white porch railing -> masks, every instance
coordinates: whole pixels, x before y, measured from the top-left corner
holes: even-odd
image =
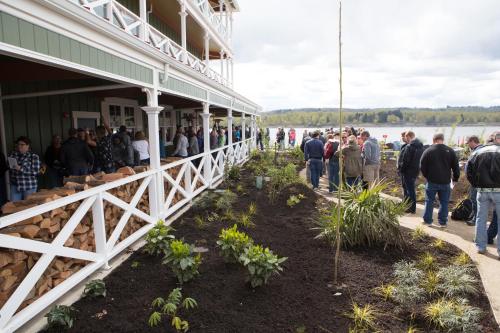
[[[22,281],[16,281],[17,287],[0,309],[0,333],[13,332],[49,306],[97,270],[107,266],[108,261],[125,250],[132,244],[144,236],[155,224],[160,217],[171,223],[168,218],[206,189],[215,185],[223,178],[225,162],[241,164],[248,160],[251,138],[244,141],[162,166],[159,170],[151,170],[106,184],[9,215],[0,218],[0,250],[19,251],[41,254]],[[19,237],[2,233],[5,228],[42,214],[48,214],[57,209],[64,209],[71,204],[79,205],[56,236],[49,242]],[[87,262],[84,266],[63,281],[39,296],[31,303],[20,310],[22,304],[34,289],[46,270],[50,268],[55,258],[69,258]],[[66,243],[80,225],[83,219],[90,225],[95,237],[95,249],[83,250],[69,247]],[[165,201],[160,209],[159,216],[153,216],[149,209],[139,208],[138,205],[148,188],[159,183],[154,181],[157,176],[162,178],[164,187],[155,190]],[[117,206],[123,213],[113,230],[106,230],[105,209],[107,205]],[[139,186],[129,203],[110,193],[123,186],[127,186],[136,181]],[[132,217],[140,219],[144,222],[142,226],[120,241],[122,233]],[[150,196],[148,205],[152,207],[151,200],[158,200]]]
[[[211,69],[207,72],[205,63],[201,60],[187,51],[181,46],[143,20],[138,16],[115,0],[68,0],[91,12],[93,14],[105,20],[129,34],[140,39],[159,50],[163,53],[179,62],[184,64],[223,85],[228,86],[228,82],[222,75]],[[193,0],[203,14],[207,16],[216,29],[225,36],[226,30],[217,14],[213,10],[208,1]]]
[[[221,19],[219,14],[215,12],[208,0],[191,0],[198,8],[200,11],[223,37],[227,39],[228,30],[227,28]]]

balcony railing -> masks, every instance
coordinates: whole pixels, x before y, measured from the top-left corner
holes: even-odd
[[[145,22],[138,16],[115,0],[67,0],[84,8],[93,14],[105,20],[129,34],[141,40],[145,43],[154,47],[171,58],[203,74],[213,80],[225,86],[230,85],[223,76],[212,69],[207,70],[207,64],[192,54],[149,24]],[[219,25],[223,26],[220,19],[209,4],[205,4],[200,0],[194,0],[197,4],[202,12],[210,18],[211,22],[219,22],[215,26]],[[220,31],[226,31],[225,28],[216,28]]]
[[[214,11],[208,0],[191,0],[200,10],[221,35],[226,39],[228,38],[228,32],[227,28],[221,19],[220,15]]]

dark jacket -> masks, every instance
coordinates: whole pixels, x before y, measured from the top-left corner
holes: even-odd
[[[61,161],[63,165],[69,169],[80,168],[85,168],[94,163],[94,157],[91,151],[86,142],[74,137],[70,137],[70,138],[66,140],[62,146],[61,153]]]
[[[443,144],[434,144],[423,152],[420,162],[420,168],[423,175],[429,182],[437,184],[450,184],[452,177],[451,173],[453,169],[453,181],[458,181],[460,175],[460,171],[457,157],[453,149]]]
[[[478,188],[500,188],[500,144],[490,144],[474,151],[467,165],[466,172],[467,178],[473,187]]]
[[[402,148],[398,161],[398,170],[402,175],[417,178],[420,170],[420,160],[424,151],[424,147],[421,141],[416,138]]]
[[[323,159],[324,151],[324,146],[322,142],[317,138],[313,138],[313,139],[308,141],[305,145],[305,149],[304,154],[306,162],[307,161],[312,158],[315,159]]]
[[[301,143],[300,148],[302,152],[305,152],[305,145],[310,139],[311,141],[311,137],[309,136],[305,136],[307,137],[304,137]]]

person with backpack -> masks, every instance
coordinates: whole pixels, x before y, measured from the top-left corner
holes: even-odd
[[[28,195],[36,192],[38,184],[37,181],[37,176],[40,174],[41,164],[39,156],[31,151],[30,148],[31,140],[25,136],[21,136],[16,141],[16,150],[9,155],[9,161],[15,161],[15,163],[9,162],[10,168],[10,191],[11,201],[14,202],[27,199]]]
[[[335,152],[339,149],[340,141],[340,137],[338,133],[333,134],[328,134],[328,140],[325,145],[324,154],[324,159],[328,161],[328,167],[329,171],[328,173],[329,189],[329,193],[331,193],[338,189],[339,183],[339,160],[338,156],[335,156]]]
[[[438,216],[439,227],[446,228],[448,219],[448,206],[451,193],[451,188],[450,184],[451,180],[457,182],[460,175],[460,170],[457,157],[453,149],[444,144],[444,135],[440,133],[434,135],[433,140],[433,145],[426,149],[423,153],[420,162],[420,169],[427,182],[426,187],[425,212],[423,218],[425,225],[431,225],[433,221],[433,207],[436,194],[438,194],[440,204]]]
[[[477,189],[471,185],[470,189],[469,190],[469,198],[472,204],[472,215],[467,221],[466,219],[466,224],[470,226],[474,226],[477,213]],[[469,137],[468,136],[467,142],[466,142],[470,150],[471,155],[472,155],[474,151],[483,147],[480,143],[478,136],[474,135]],[[467,169],[467,164],[465,168]]]
[[[488,235],[486,226],[489,212],[490,204],[494,205],[497,215],[500,210],[500,132],[495,133],[494,142],[474,151],[467,165],[466,174],[469,181],[477,190],[477,206],[475,243],[478,253],[482,254],[486,253],[486,247],[488,239]],[[497,242],[497,250],[500,257],[500,243]]]
[[[405,134],[405,139],[408,143],[403,147],[398,160],[398,170],[402,180],[404,193],[404,200],[410,204],[406,212],[412,214],[416,214],[416,196],[415,183],[420,171],[420,160],[424,150],[424,147],[421,141],[415,137],[415,133],[411,131],[407,131]]]

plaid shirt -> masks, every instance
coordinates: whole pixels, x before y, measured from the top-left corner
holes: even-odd
[[[27,153],[23,154],[17,151],[14,151],[8,156],[16,159],[19,167],[20,165],[20,170],[10,169],[10,180],[11,184],[16,186],[18,191],[22,192],[33,189],[37,189],[37,177],[39,174],[41,165],[40,161],[39,156],[29,151]]]
[[[96,146],[96,165],[101,168],[110,168],[114,166],[113,160],[111,140],[112,135],[110,134],[103,137],[97,141]]]

